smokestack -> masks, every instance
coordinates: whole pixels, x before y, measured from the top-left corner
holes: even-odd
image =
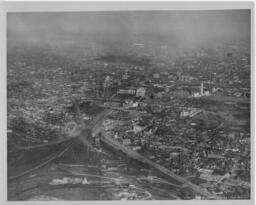
[[[204,87],[203,82],[201,83],[200,94],[203,95],[204,93]]]

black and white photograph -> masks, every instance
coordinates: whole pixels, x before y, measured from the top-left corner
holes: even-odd
[[[6,13],[6,82],[7,104],[6,109],[7,165],[7,201],[74,201],[137,200],[141,201],[162,200],[252,200],[251,145],[252,141],[251,124],[251,36],[251,17],[253,12],[250,8],[222,9],[184,9],[149,10],[51,11],[12,11]]]

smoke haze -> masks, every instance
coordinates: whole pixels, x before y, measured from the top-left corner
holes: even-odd
[[[115,47],[124,47],[133,43],[152,43],[158,45],[168,45],[181,48],[196,46],[206,42],[209,44],[225,40],[250,40],[250,10],[225,10],[213,11],[150,11],[90,12],[71,12],[49,13],[8,13],[7,20],[7,34],[8,46],[23,44],[28,45],[34,44],[44,46],[46,45],[62,47],[79,47],[84,46],[89,48],[98,50],[103,49],[108,50],[115,49]]]

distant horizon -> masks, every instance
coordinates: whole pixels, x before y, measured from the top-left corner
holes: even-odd
[[[82,45],[98,50],[102,49],[111,51],[111,49],[128,45],[132,42],[135,43],[146,43],[150,42],[156,45],[169,45],[174,49],[186,49],[192,47],[199,47],[204,44],[215,44],[224,41],[246,41],[250,42],[250,10],[196,10],[191,11],[118,11],[96,12],[92,11],[86,12],[42,12],[38,13],[34,12],[16,13],[7,13],[7,46],[18,45],[35,45],[44,46],[48,45],[55,46],[62,48],[69,47],[79,47]]]

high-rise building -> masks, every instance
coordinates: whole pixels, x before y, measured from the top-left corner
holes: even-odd
[[[103,83],[103,87],[104,95],[105,97],[109,97],[111,93],[111,88],[110,88],[112,84],[112,80],[110,76],[106,76],[106,77]]]

